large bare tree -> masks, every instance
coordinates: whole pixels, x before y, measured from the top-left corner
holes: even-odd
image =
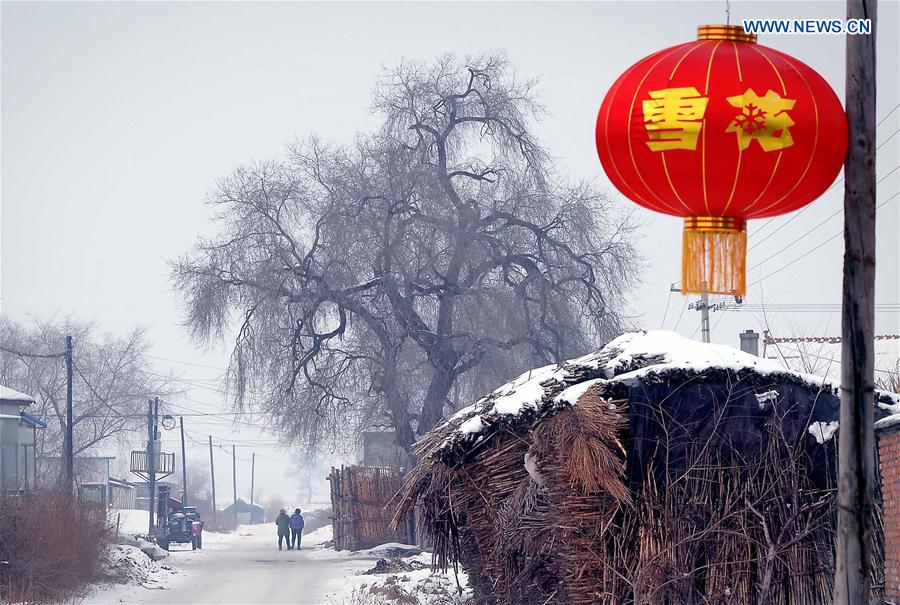
[[[211,198],[221,230],[216,238],[199,241],[194,250],[173,263],[173,282],[186,303],[187,323],[201,342],[234,331],[235,343],[229,376],[241,404],[253,400],[272,414],[288,436],[315,440],[364,427],[383,426],[397,430],[399,444],[408,449],[416,435],[434,426],[454,403],[538,362],[550,363],[580,352],[621,332],[623,300],[641,267],[632,244],[633,223],[589,183],[567,181],[531,132],[532,120],[542,112],[535,100],[533,82],[518,82],[503,57],[485,56],[462,62],[449,55],[429,64],[405,63],[383,75],[372,104],[384,119],[379,130],[347,147],[331,147],[313,139],[291,146],[285,158],[242,167],[221,182]]]
[[[100,335],[91,324],[67,320],[60,321],[35,319],[28,323],[19,323],[3,318],[0,327],[0,383],[35,397],[35,405],[28,411],[48,423],[47,429],[38,431],[37,456],[61,457],[66,421],[66,366],[63,358],[51,356],[64,350],[66,335],[73,336],[74,349],[73,396],[73,447],[75,455],[91,453],[111,440],[128,441],[131,431],[146,425],[146,402],[149,397],[171,393],[166,380],[151,371],[151,364],[146,355],[148,344],[143,330],[137,329],[124,336]]]

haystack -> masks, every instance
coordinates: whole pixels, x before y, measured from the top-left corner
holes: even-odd
[[[696,343],[667,332],[626,333],[595,354],[526,373],[464,409],[422,438],[416,447],[419,461],[398,497],[398,520],[417,503],[421,506],[421,528],[434,545],[436,566],[463,565],[480,603],[527,604],[564,603],[830,603],[835,519],[835,442],[839,405],[837,386],[821,378],[785,370],[775,363],[725,346]],[[900,410],[899,398],[878,392],[876,418]]]

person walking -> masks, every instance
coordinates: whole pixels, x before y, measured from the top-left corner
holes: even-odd
[[[301,514],[301,509],[297,508],[290,517],[289,522],[291,532],[290,549],[297,548],[299,551],[302,539],[302,531],[304,527],[304,520]]]
[[[291,548],[289,533],[290,518],[287,514],[285,509],[281,509],[279,514],[275,521],[277,527],[278,541],[278,546],[279,550],[282,550],[282,541],[284,540],[287,544],[288,550],[292,549]]]

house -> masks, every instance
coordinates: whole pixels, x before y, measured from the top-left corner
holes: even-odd
[[[74,461],[74,473],[79,495],[83,500],[95,503],[102,508],[135,508],[135,500],[136,486],[127,481],[111,476],[113,456],[77,456]],[[39,482],[42,486],[51,487],[58,484],[64,471],[61,457],[39,457],[37,462]]]
[[[28,413],[27,408],[34,403],[34,398],[5,386],[0,385],[0,493],[16,495],[34,487],[36,459],[35,454],[36,430],[46,428],[46,424],[34,416]]]
[[[108,490],[108,504],[110,508],[125,509],[132,509],[136,508],[136,486],[125,480],[113,477],[109,477],[107,486]]]
[[[238,498],[238,500],[227,507],[221,513],[226,516],[234,515],[236,510],[237,519],[238,523],[245,524],[255,524],[264,522],[264,510],[261,506],[254,504],[247,503],[243,498]]]
[[[142,510],[149,510],[150,506],[150,495],[149,482],[145,480],[128,482],[135,488],[134,501],[134,508]],[[173,498],[180,493],[180,486],[174,482],[162,480],[156,480],[157,487],[164,485],[169,486],[169,492]]]

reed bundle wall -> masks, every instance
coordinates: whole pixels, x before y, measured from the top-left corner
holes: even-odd
[[[354,465],[332,469],[328,477],[331,493],[334,544],[336,550],[362,550],[390,542],[410,543],[414,542],[413,526],[409,515],[405,515],[394,530],[391,525],[393,510],[385,508],[401,488],[402,476],[398,470],[392,467]]]

